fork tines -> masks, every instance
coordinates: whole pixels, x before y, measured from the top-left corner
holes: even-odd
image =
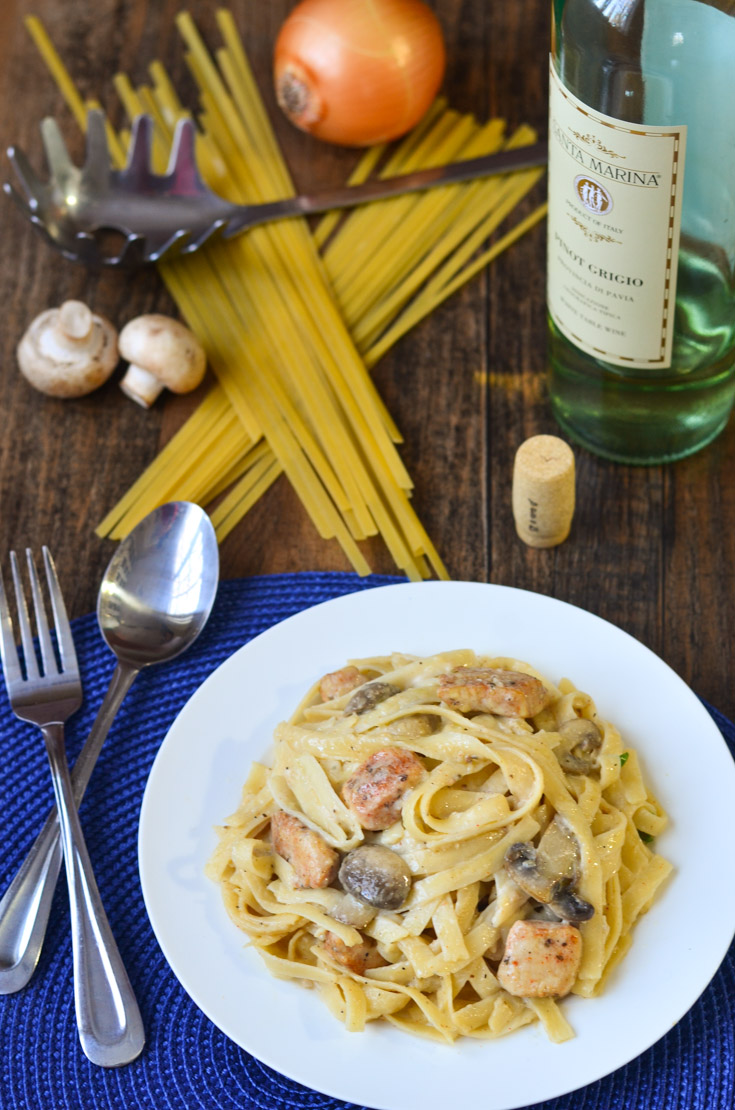
[[[55,652],[40,583],[32,551],[26,548],[26,560],[42,666],[40,671],[34,647],[33,633],[18,559],[14,550],[9,554],[16,601],[19,631],[25,669],[25,679],[37,679],[42,674],[46,676],[59,675],[60,669]],[[70,627],[53,560],[48,549],[45,545],[42,549],[49,598],[54,619],[61,671],[76,669],[77,661]],[[0,653],[7,685],[22,682],[24,678],[15,644],[12,622],[0,573]]]

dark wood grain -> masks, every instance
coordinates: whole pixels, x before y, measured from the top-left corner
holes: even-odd
[[[545,377],[544,228],[540,225],[397,345],[374,370],[375,381],[404,434],[402,454],[415,481],[414,504],[454,577],[500,583],[538,591],[584,607],[621,626],[659,654],[702,696],[735,718],[735,425],[698,456],[667,468],[632,468],[610,464],[577,449],[578,503],[571,538],[559,548],[545,551],[529,550],[516,537],[511,516],[510,483],[514,451],[529,434],[556,431],[547,402]],[[27,323],[38,311],[72,296],[84,299],[118,323],[147,310],[170,312],[174,309],[155,273],[93,275],[62,261],[41,243],[6,202],[2,210],[0,281],[2,360],[0,364],[0,550],[47,543],[54,552],[72,616],[90,611],[113,545],[94,536],[94,527],[192,410],[196,398],[168,398],[146,413],[122,397],[115,380],[83,401],[60,402],[37,395],[19,376],[14,349]],[[142,82],[148,61],[159,56],[193,99],[174,20],[177,0],[36,0],[5,0],[0,7],[0,137],[4,145],[17,141],[39,161],[38,121],[46,114],[64,116],[59,97],[37,57],[22,22],[28,13],[41,15],[85,95],[97,95],[116,114],[110,75],[121,69]],[[547,0],[489,4],[484,0],[434,0],[450,48],[446,90],[453,105],[462,110],[545,128],[549,17]],[[221,546],[225,577],[309,569],[348,569],[337,547],[318,540],[289,485],[282,479]],[[278,135],[299,186],[311,189],[342,181],[354,162],[355,152],[322,145],[294,130],[275,108],[270,83],[271,47],[290,0],[235,0],[232,6]],[[193,0],[186,6],[214,44],[214,4]],[[395,570],[380,543],[365,549],[376,572]]]

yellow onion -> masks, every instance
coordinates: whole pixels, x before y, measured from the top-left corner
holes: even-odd
[[[322,140],[344,145],[364,146],[391,139],[408,132],[422,117],[435,97],[444,75],[446,56],[441,28],[435,14],[420,0],[302,0],[284,22],[275,45],[274,76],[278,103],[292,123]]]

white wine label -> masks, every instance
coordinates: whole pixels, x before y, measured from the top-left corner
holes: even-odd
[[[547,297],[550,315],[561,332],[584,352],[618,366],[636,368],[667,368],[671,363],[686,135],[686,126],[659,127],[622,122],[584,105],[561,84],[552,61],[550,87],[549,189]]]

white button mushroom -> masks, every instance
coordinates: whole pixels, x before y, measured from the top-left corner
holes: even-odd
[[[120,385],[125,393],[143,407],[149,408],[165,387],[177,393],[185,393],[193,390],[202,382],[206,367],[205,351],[194,334],[180,322],[160,314],[148,314],[134,319],[124,326],[119,337],[119,348],[121,356],[130,363]]]
[[[380,909],[396,910],[402,907],[410,891],[412,883],[412,874],[402,857],[392,850],[378,844],[367,844],[354,849],[344,857],[339,870],[339,878],[345,890],[352,896]]]
[[[105,317],[93,314],[83,302],[70,300],[55,308],[47,310],[34,319],[21,339],[17,349],[17,358],[22,375],[39,391],[60,398],[76,398],[87,394],[99,387],[110,377],[118,361],[117,331]]]

